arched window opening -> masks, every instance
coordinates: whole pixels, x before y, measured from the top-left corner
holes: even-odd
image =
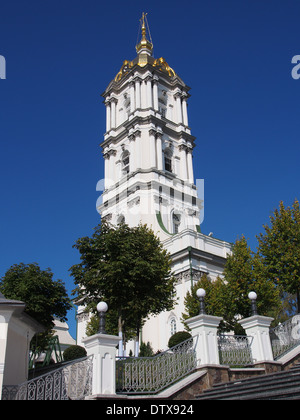
[[[131,103],[130,101],[130,97],[126,92],[124,95],[124,102],[125,114],[128,119],[130,112],[130,107]]]
[[[167,148],[164,152],[164,162],[165,170],[169,172],[172,172],[172,154],[171,150]]]
[[[176,234],[179,232],[179,228],[181,221],[181,215],[175,212],[174,212],[172,216],[173,228],[173,233]]]
[[[175,334],[177,331],[176,319],[174,318],[173,317],[170,321],[170,330],[171,336]]]
[[[124,215],[120,215],[117,220],[117,224],[125,223],[125,219]]]
[[[122,174],[124,175],[129,173],[130,167],[130,155],[128,151],[125,151],[122,156]]]

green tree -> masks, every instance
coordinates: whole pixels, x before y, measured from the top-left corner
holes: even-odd
[[[250,304],[248,296],[250,291],[255,291],[257,295],[257,307],[259,315],[272,315],[278,310],[280,303],[279,292],[273,282],[264,275],[264,267],[258,254],[254,254],[248,245],[246,238],[243,236],[237,239],[232,248],[232,254],[228,256],[226,262],[224,270],[224,280],[226,284],[224,299],[226,303],[224,316],[226,321],[236,332],[240,332],[241,328],[237,321],[242,317],[243,318],[250,316]]]
[[[223,279],[219,277],[213,282],[210,279],[205,273],[199,281],[195,283],[187,293],[185,297],[184,301],[186,312],[182,314],[182,318],[183,322],[189,318],[199,315],[199,299],[196,294],[196,293],[199,288],[203,288],[206,292],[205,301],[205,310],[207,314],[217,316],[224,316],[225,312],[225,285]],[[220,329],[226,330],[226,326],[223,321],[220,326]]]
[[[95,228],[92,236],[79,239],[74,246],[81,254],[81,263],[73,266],[70,270],[77,286],[73,292],[86,307],[87,311],[95,311],[95,307],[99,300],[105,300],[111,311],[118,313],[118,330],[125,332],[134,328],[137,332],[137,336],[147,316],[157,314],[164,310],[173,309],[175,297],[175,279],[171,272],[171,257],[163,247],[158,237],[145,225],[141,225],[131,228],[123,222],[116,227],[104,221]]]
[[[153,350],[151,346],[150,342],[144,343],[145,342],[141,342],[140,348],[139,357],[152,357],[154,354]]]
[[[206,290],[205,302],[207,314],[223,317],[223,320],[218,328],[222,331],[229,331],[233,330],[237,334],[242,334],[243,330],[238,321],[242,318],[250,316],[251,307],[248,295],[250,291],[255,291],[258,297],[257,302],[258,313],[261,315],[268,315],[276,318],[279,311],[280,303],[280,296],[279,291],[272,281],[265,276],[265,269],[259,255],[252,252],[244,235],[233,244],[231,255],[227,255],[224,271],[224,279],[218,277],[213,283],[204,275],[191,289],[187,294],[185,301],[185,306],[188,312],[182,316],[184,320],[190,317],[195,316],[199,313],[199,301],[196,294],[197,289],[201,287]]]
[[[257,237],[259,245],[258,250],[264,270],[265,277],[269,279],[281,289],[284,293],[295,295],[297,303],[297,312],[300,313],[300,214],[299,203],[296,198],[292,207],[285,207],[282,200],[279,205],[279,209],[276,209],[270,217],[270,225],[264,225],[264,233],[260,233]]]
[[[53,280],[53,274],[49,267],[42,271],[37,263],[26,264],[20,263],[10,267],[0,281],[0,289],[4,296],[9,299],[13,299],[23,301],[26,305],[25,312],[44,326],[46,330],[43,334],[39,335],[38,346],[45,347],[45,336],[47,338],[54,325],[54,318],[58,318],[62,321],[66,321],[67,312],[71,307],[71,302],[67,294],[64,284],[61,280]],[[37,343],[36,337],[32,339],[32,347]]]

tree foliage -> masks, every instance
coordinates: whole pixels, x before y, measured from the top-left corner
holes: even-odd
[[[242,318],[250,316],[250,302],[248,297],[249,291],[254,291],[258,294],[257,305],[259,314],[273,316],[278,313],[280,304],[279,291],[271,280],[265,277],[263,265],[259,256],[253,253],[248,245],[244,235],[233,244],[231,255],[227,255],[224,271],[224,278],[219,277],[213,282],[205,275],[195,284],[187,294],[185,300],[185,306],[188,312],[182,315],[184,320],[199,314],[199,301],[196,294],[198,288],[202,288],[206,290],[205,302],[207,314],[218,316],[224,318],[220,324],[219,329],[223,331],[233,331],[237,334],[244,333],[238,321]]]
[[[241,329],[237,320],[250,316],[250,304],[248,296],[250,291],[255,291],[257,295],[257,307],[259,315],[271,316],[278,310],[280,303],[279,296],[279,291],[271,280],[265,276],[264,269],[261,259],[258,254],[254,254],[248,245],[246,238],[243,236],[237,239],[232,248],[232,254],[227,257],[224,272],[224,281],[226,284],[224,297],[226,302],[225,311],[225,319],[228,324],[237,331]]]
[[[77,286],[73,292],[86,307],[87,311],[95,311],[96,304],[101,300],[106,301],[110,310],[118,314],[119,324],[124,331],[135,329],[139,330],[148,316],[157,314],[164,310],[169,310],[174,306],[175,292],[174,286],[175,279],[171,272],[171,261],[169,255],[162,245],[158,237],[145,225],[141,225],[131,228],[124,222],[115,227],[102,220],[102,223],[95,228],[92,236],[79,239],[74,246],[80,253],[81,263],[73,266],[70,270]]]
[[[285,207],[281,200],[279,207],[270,216],[270,225],[264,225],[264,233],[260,233],[257,238],[259,243],[258,249],[258,253],[261,259],[261,263],[264,268],[264,276],[269,279],[281,289],[281,291],[289,294],[296,295],[297,305],[297,312],[300,313],[300,300],[299,296],[300,284],[300,212],[298,200],[295,200],[291,207]]]
[[[224,316],[226,303],[225,300],[225,285],[223,279],[219,277],[213,282],[211,280],[207,275],[208,274],[203,274],[200,280],[195,283],[187,293],[185,297],[184,301],[186,312],[182,314],[182,318],[183,322],[191,317],[197,316],[199,313],[199,299],[196,294],[196,293],[199,288],[203,288],[206,292],[205,301],[205,312],[210,315],[219,316]],[[221,330],[226,330],[226,326],[223,321],[220,326]]]
[[[53,280],[53,274],[49,267],[42,271],[37,263],[26,264],[25,263],[16,264],[9,268],[0,282],[0,288],[5,297],[9,299],[13,299],[23,301],[26,305],[25,312],[48,329],[54,328],[54,317],[58,318],[62,321],[66,321],[67,312],[71,307],[71,303],[66,291],[64,283],[60,280]]]
[[[87,352],[85,348],[81,346],[77,345],[72,345],[65,349],[63,356],[64,360],[65,361],[69,361],[85,357],[87,354]]]
[[[71,302],[67,294],[64,283],[60,280],[53,280],[53,274],[49,267],[42,271],[37,263],[26,264],[22,263],[11,266],[1,279],[0,284],[0,290],[7,299],[11,299],[23,301],[26,305],[25,312],[45,327],[45,332],[34,337],[31,342],[31,348],[36,349],[43,350],[47,344],[48,339],[52,333],[51,331],[54,325],[54,317],[62,321],[66,321],[67,312],[71,307]]]

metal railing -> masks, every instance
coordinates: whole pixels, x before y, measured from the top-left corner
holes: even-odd
[[[231,335],[219,334],[218,337],[218,348],[219,352],[220,364],[227,365],[231,367],[243,367],[253,363],[252,354],[249,339],[251,340],[252,338],[247,336],[235,335]]]
[[[273,354],[274,360],[276,360],[283,355],[298,345],[300,345],[300,328],[299,324],[300,320],[300,314],[298,314],[283,323],[278,325],[274,328],[270,330],[270,337]]]
[[[24,400],[81,400],[92,393],[92,357],[87,357],[76,360],[60,368],[38,377],[23,383],[17,387],[17,393],[15,391],[13,396],[11,390],[3,388],[4,395],[7,395],[7,399]]]
[[[187,375],[196,368],[196,355],[193,337],[168,350],[153,357],[128,357],[118,359],[116,365],[116,389],[117,393],[134,394],[154,394],[169,386],[180,379]]]

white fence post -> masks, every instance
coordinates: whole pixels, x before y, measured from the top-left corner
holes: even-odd
[[[93,396],[104,394],[116,394],[116,376],[115,372],[116,362],[116,348],[119,342],[119,337],[105,334],[97,334],[82,340],[87,351],[87,356],[93,355],[93,368],[92,391]]]
[[[197,364],[200,365],[206,365],[210,364],[219,365],[220,363],[219,358],[218,345],[217,330],[222,317],[218,317],[204,314],[201,314],[197,316],[189,319],[185,321],[188,326],[191,330],[191,334],[195,336],[194,340],[197,340],[195,350],[196,350]]]
[[[93,367],[92,390],[92,396],[103,395],[101,394],[111,395],[116,393],[116,348],[119,343],[119,338],[120,337],[106,334],[105,327],[105,314],[108,308],[107,304],[104,302],[98,302],[97,309],[99,313],[99,327],[98,334],[86,338],[82,340],[87,352],[88,356],[93,355]]]
[[[252,316],[238,321],[243,328],[245,329],[246,333],[250,338],[250,345],[252,353],[253,362],[258,363],[268,361],[274,361],[272,348],[269,331],[270,325],[274,318],[263,316],[258,315],[256,302],[257,296],[256,292],[251,291],[248,295],[251,302],[251,308]]]
[[[199,288],[196,293],[199,299],[200,304],[199,309],[199,315],[191,318],[185,321],[188,326],[192,331],[192,335],[194,336],[197,361],[197,365],[206,365],[211,364],[216,365],[220,365],[218,346],[217,330],[220,322],[223,318],[209,315],[206,314],[205,305],[205,301],[204,299],[206,294],[205,289]]]
[[[238,321],[245,330],[249,340],[252,353],[253,361],[256,363],[274,360],[269,332],[269,327],[274,318],[257,315],[252,316],[239,321]]]

